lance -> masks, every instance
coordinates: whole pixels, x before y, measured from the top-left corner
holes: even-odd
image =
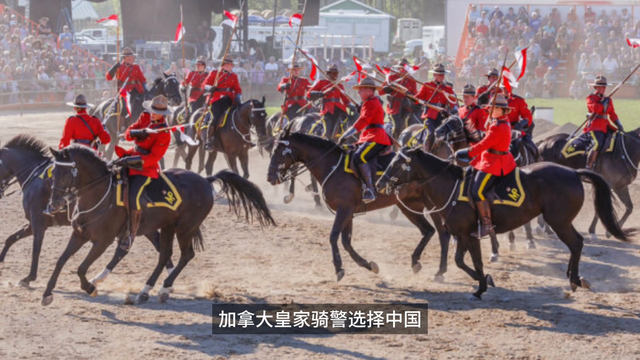
[[[296,48],[298,48],[301,36],[306,8],[307,0],[305,0],[301,16],[300,23],[298,31],[294,50],[292,58],[291,67],[293,67],[295,63],[296,57]],[[292,89],[290,88],[284,92],[284,97],[283,104],[281,108],[282,110],[281,119],[285,117],[284,111],[288,96],[288,91],[289,93]],[[292,75],[290,74],[287,78],[287,84],[292,87],[291,83]]]
[[[230,49],[231,42],[236,31],[237,27],[237,25],[240,19],[236,19],[236,20],[233,27],[232,32],[229,38],[224,54],[222,58],[223,62],[226,57]],[[222,62],[220,66],[220,67],[216,73],[216,78],[215,76],[214,84],[212,88],[216,88],[218,84],[219,78],[221,72]],[[239,16],[243,15],[242,14],[241,12]],[[241,9],[242,7],[244,5],[241,5]]]
[[[186,87],[184,92],[185,98],[185,116],[187,120],[190,117],[189,110],[190,105],[189,102],[189,96],[191,87],[189,84],[187,89]],[[181,38],[183,65],[183,70],[186,69],[185,43],[185,38],[184,34],[182,34]],[[181,25],[181,31],[184,31],[185,29],[183,17],[183,7],[181,3],[180,6],[180,13],[181,17],[180,21]],[[185,76],[186,78],[186,73]]]
[[[499,87],[500,82],[503,80],[503,70],[506,64],[506,62],[508,54],[508,49],[507,49],[500,73],[499,74],[498,81],[497,79],[496,83]],[[492,103],[489,114],[489,118],[491,118],[495,105],[497,99],[498,91],[496,91],[492,100]]]
[[[411,99],[417,102],[422,105],[432,109],[440,112],[445,110],[445,109],[431,104],[423,100],[422,100],[407,92],[406,92],[404,93],[403,93],[406,97]],[[384,81],[381,80],[374,77],[369,77],[374,80],[378,82],[384,84]],[[369,75],[365,73],[364,74],[368,76]]]
[[[413,79],[416,83],[429,89],[434,91],[439,92],[445,95],[450,103],[454,103],[461,99],[440,89],[431,86],[414,78]],[[399,75],[403,75],[403,78],[395,81],[395,82],[399,82],[410,73],[404,74],[402,74],[390,68],[390,71]]]
[[[121,88],[118,91],[117,95],[115,99],[115,103],[111,106],[110,105],[109,110],[103,120],[103,125],[106,124],[107,119],[113,114],[113,109],[115,106],[118,110],[118,128],[116,132],[117,134],[119,131],[119,116],[120,112],[119,107],[119,98],[121,97],[121,93],[122,91],[126,86],[128,82],[129,78],[127,77]]]

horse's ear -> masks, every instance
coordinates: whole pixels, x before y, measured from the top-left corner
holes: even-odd
[[[291,127],[292,123],[290,121],[286,126],[285,124],[284,132],[285,130],[284,137],[288,138],[290,135]]]
[[[263,93],[262,100],[261,104],[264,105],[266,101],[266,98],[264,94]]]
[[[169,75],[165,72],[162,73],[165,79],[169,77]]]
[[[49,147],[50,152],[51,152],[55,159],[60,159],[62,156],[61,152],[51,147]]]

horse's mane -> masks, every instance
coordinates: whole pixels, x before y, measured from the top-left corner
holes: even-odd
[[[463,176],[464,172],[462,168],[454,163],[441,159],[433,154],[429,154],[425,152],[420,148],[416,148],[409,151],[415,153],[421,161],[428,162],[429,170],[433,172],[434,174],[438,174],[447,169],[454,175],[459,178]]]
[[[50,157],[47,149],[47,145],[32,135],[28,134],[19,134],[13,138],[7,143],[5,147],[10,149],[23,150],[27,151],[43,159],[49,159]]]
[[[625,135],[628,135],[637,140],[640,140],[640,128],[637,128],[629,132],[625,132]]]
[[[73,151],[74,153],[78,153],[82,156],[86,156],[92,158],[108,167],[108,162],[104,159],[95,151],[91,148],[78,144],[73,144],[62,150],[65,152],[69,152]]]
[[[320,137],[305,134],[301,133],[291,133],[290,136],[291,139],[300,141],[313,147],[329,150],[334,149],[338,149],[337,145],[333,142]]]

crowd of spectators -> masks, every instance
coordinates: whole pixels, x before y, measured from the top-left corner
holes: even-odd
[[[558,92],[559,84],[571,81],[570,95],[577,98],[582,97],[590,90],[587,85],[599,74],[605,75],[610,82],[620,81],[634,66],[640,58],[640,54],[631,47],[627,46],[625,39],[640,37],[640,22],[635,22],[629,10],[604,9],[598,14],[587,5],[584,16],[579,17],[573,6],[564,17],[556,7],[545,13],[535,7],[530,13],[524,5],[518,8],[505,6],[480,9],[473,4],[469,12],[468,25],[469,43],[474,45],[468,56],[463,61],[457,75],[462,82],[476,84],[484,82],[484,76],[489,69],[500,67],[505,52],[509,49],[509,63],[512,59],[515,52],[527,47],[528,64],[525,77],[521,81],[518,91],[523,95],[531,97],[544,97],[567,96]],[[635,77],[631,83],[639,81]]]

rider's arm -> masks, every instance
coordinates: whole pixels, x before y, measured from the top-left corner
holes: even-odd
[[[126,130],[125,135],[125,139],[128,141],[133,141],[137,138],[132,137],[130,134],[131,130],[143,129],[147,127],[147,123],[144,119],[145,116],[149,116],[150,118],[150,114],[143,112],[135,123],[134,123]]]
[[[469,156],[473,158],[479,155],[484,151],[489,149],[497,143],[500,138],[502,132],[506,131],[511,132],[509,124],[501,124],[499,125],[489,126],[489,127],[485,136],[480,142],[470,147]]]
[[[96,123],[95,127],[99,130],[95,132],[101,143],[105,145],[110,143],[111,139],[111,138],[109,134],[104,128],[102,124],[98,118],[94,118]]]
[[[167,151],[171,141],[171,134],[168,132],[161,132],[156,135],[155,141],[148,155],[141,155],[142,160],[146,164],[156,164],[160,161]]]
[[[61,140],[59,144],[59,149],[62,149],[70,145],[71,142],[73,138],[73,129],[70,125],[70,122],[72,118],[71,117],[66,120],[65,125],[66,126],[64,126]]]

